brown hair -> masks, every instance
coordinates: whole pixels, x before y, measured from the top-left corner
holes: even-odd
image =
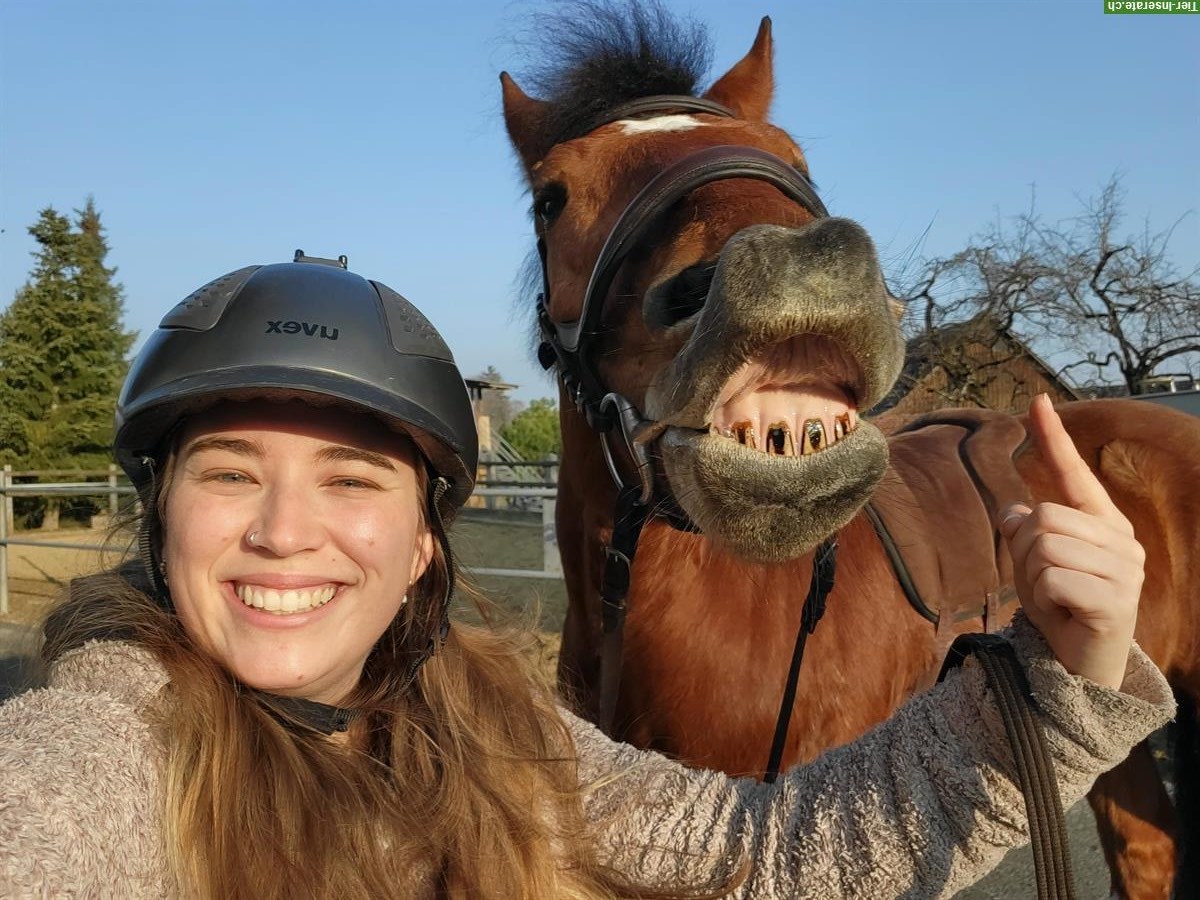
[[[410,592],[410,600],[372,651],[351,704],[365,710],[344,744],[279,715],[264,695],[243,686],[190,638],[176,615],[154,596],[135,566],[73,580],[64,603],[46,621],[45,663],[90,638],[120,636],[153,651],[168,672],[169,686],[155,715],[165,749],[163,835],[171,872],[181,895],[205,898],[378,898],[430,891],[440,897],[480,898],[653,896],[659,893],[635,889],[595,859],[593,838],[584,818],[573,742],[548,686],[533,674],[528,645],[514,634],[454,624],[445,643],[404,688],[411,655],[426,645],[432,609],[440,609],[451,565],[437,544],[432,563]],[[141,527],[157,530],[173,475],[173,458],[168,458]]]

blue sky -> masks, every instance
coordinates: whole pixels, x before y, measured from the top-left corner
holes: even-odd
[[[28,227],[46,204],[67,211],[95,195],[126,293],[127,324],[145,337],[168,307],[209,278],[246,264],[286,260],[298,246],[313,255],[349,254],[352,269],[390,284],[420,306],[444,333],[468,375],[494,364],[526,399],[555,393],[529,353],[527,298],[518,296],[516,273],[532,242],[527,206],[502,126],[497,75],[528,67],[514,37],[548,3],[163,2],[0,0],[0,306],[8,304],[30,268]],[[1105,16],[1101,0],[900,0],[856,2],[670,0],[669,6],[708,23],[715,47],[714,79],[748,50],[762,14],[775,22],[777,95],[773,119],[800,139],[830,211],[862,221],[893,270],[914,254],[950,254],[992,220],[1025,210],[1035,184],[1039,208],[1051,219],[1074,213],[1077,196],[1094,194],[1114,171],[1123,173],[1130,229],[1179,227],[1172,248],[1181,266],[1200,262],[1200,16]]]

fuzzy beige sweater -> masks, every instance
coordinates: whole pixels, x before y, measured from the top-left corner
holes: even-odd
[[[601,853],[610,864],[643,883],[700,884],[722,878],[742,857],[750,860],[749,878],[733,896],[749,898],[912,898],[949,896],[993,867],[1008,849],[1025,841],[1024,810],[1002,726],[978,670],[970,664],[944,684],[916,698],[864,738],[787,774],[774,787],[684,767],[657,755],[615,743],[565,712],[577,743],[583,779],[596,785],[588,794],[587,813],[600,827]],[[92,643],[61,658],[48,687],[12,698],[0,711],[0,897],[107,898],[171,897],[161,845],[159,763],[162,757],[144,714],[167,678],[150,653],[128,643]],[[1153,664],[1135,647],[1120,693],[1069,675],[1054,661],[1037,631],[1019,618],[1010,633],[1038,699],[1065,806],[1082,796],[1097,775],[1119,762],[1132,746],[1169,719],[1175,709],[1170,689]]]

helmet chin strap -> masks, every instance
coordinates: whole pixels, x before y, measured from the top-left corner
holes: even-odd
[[[155,462],[151,456],[142,457],[142,464],[150,474],[142,493],[143,512],[138,527],[137,543],[139,559],[143,567],[148,583],[152,589],[154,598],[168,610],[174,613],[174,607],[163,571],[160,555],[156,550],[151,521],[157,522],[158,518],[157,510],[151,510],[150,505],[156,495],[155,479],[156,481]]]

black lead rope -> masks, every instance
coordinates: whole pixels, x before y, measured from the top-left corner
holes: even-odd
[[[812,633],[825,611],[827,598],[833,587],[836,569],[837,543],[836,538],[831,538],[822,543],[815,552],[809,591],[805,601],[790,666],[784,694],[782,699],[767,767],[764,782],[774,784],[778,777],[796,695],[800,670],[808,635]]]
[[[1042,900],[1075,900],[1075,888],[1064,816],[1056,778],[1042,731],[1034,713],[1036,703],[1024,672],[1010,643],[997,635],[968,634],[959,636],[952,645],[939,676],[939,682],[970,655],[976,657],[998,706],[1013,753],[1028,818],[1038,897]]]
[[[627,601],[631,580],[631,568],[638,541],[649,512],[649,506],[640,502],[641,490],[635,487],[622,487],[618,493],[612,538],[605,550],[605,562],[601,586],[602,645],[600,707],[597,725],[607,734],[612,736],[623,658],[623,628],[627,612]]]

